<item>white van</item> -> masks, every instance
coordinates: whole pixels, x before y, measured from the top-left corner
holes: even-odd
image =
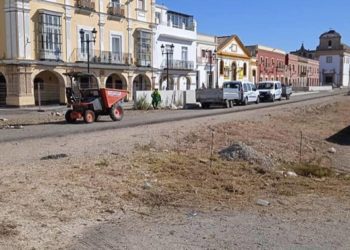
[[[222,88],[227,89],[234,90],[236,91],[229,93],[233,96],[236,104],[241,104],[246,105],[250,103],[254,102],[258,104],[260,101],[259,92],[254,84],[250,82],[246,81],[231,81],[227,82],[224,82],[224,87]]]
[[[257,88],[259,92],[260,98],[262,100],[268,100],[273,102],[276,100],[281,100],[282,98],[282,84],[278,81],[262,81],[258,83],[258,87]]]

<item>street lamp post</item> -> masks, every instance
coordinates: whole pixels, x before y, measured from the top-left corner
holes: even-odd
[[[91,38],[85,39],[85,32],[82,28],[79,33],[80,33],[81,39],[81,43],[86,43],[87,45],[87,69],[89,74],[90,72],[90,43],[96,43],[96,36],[97,32],[95,28],[93,28],[92,33],[92,40]],[[90,78],[89,76],[89,80],[90,82]]]
[[[208,86],[209,88],[213,88],[213,76],[212,72],[213,58],[215,61],[216,55],[216,51],[215,49],[213,54],[211,50],[206,50],[206,54],[208,58],[209,64],[209,81]]]
[[[169,90],[169,55],[173,55],[174,48],[174,44],[172,44],[169,46],[164,46],[164,44],[161,45],[162,55],[164,55],[165,53],[166,57],[166,64],[167,80],[167,85],[166,89]]]

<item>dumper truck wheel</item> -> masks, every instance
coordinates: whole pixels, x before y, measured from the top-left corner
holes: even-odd
[[[120,121],[122,120],[124,115],[124,111],[122,107],[120,105],[116,104],[114,105],[113,105],[110,111],[110,116],[113,121]]]
[[[72,118],[72,116],[73,110],[68,110],[65,115],[65,118],[68,123],[72,123],[76,122],[77,119],[76,118]]]
[[[95,120],[95,115],[94,111],[90,110],[86,110],[84,113],[84,121],[87,123],[93,123]]]

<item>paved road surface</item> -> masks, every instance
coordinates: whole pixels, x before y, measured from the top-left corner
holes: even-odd
[[[207,110],[198,109],[186,110],[177,110],[154,112],[126,111],[123,121],[119,122],[112,122],[109,117],[101,117],[100,121],[92,124],[86,124],[82,121],[75,124],[68,124],[64,122],[45,124],[25,126],[24,129],[6,129],[0,130],[0,142],[9,142],[13,141],[47,137],[60,137],[72,134],[85,133],[122,128],[133,127],[152,124],[190,119],[234,112],[240,112],[260,108],[266,108],[273,107],[277,105],[287,105],[292,102],[307,100],[311,98],[320,98],[332,95],[346,93],[343,91],[338,90],[333,92],[314,93],[309,95],[301,95],[293,96],[290,101],[282,100],[281,102],[277,101],[274,103],[260,103],[259,105],[253,104],[246,106],[236,106],[231,109],[216,108]]]

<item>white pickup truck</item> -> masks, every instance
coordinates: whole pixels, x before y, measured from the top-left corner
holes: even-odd
[[[217,89],[200,89],[196,90],[196,101],[201,103],[202,108],[208,108],[212,105],[222,105],[228,108],[232,107],[236,104],[242,104],[246,105],[251,102],[259,103],[260,100],[259,95],[259,91],[257,91],[256,87],[253,83],[245,81],[229,81],[223,83],[223,88]]]

